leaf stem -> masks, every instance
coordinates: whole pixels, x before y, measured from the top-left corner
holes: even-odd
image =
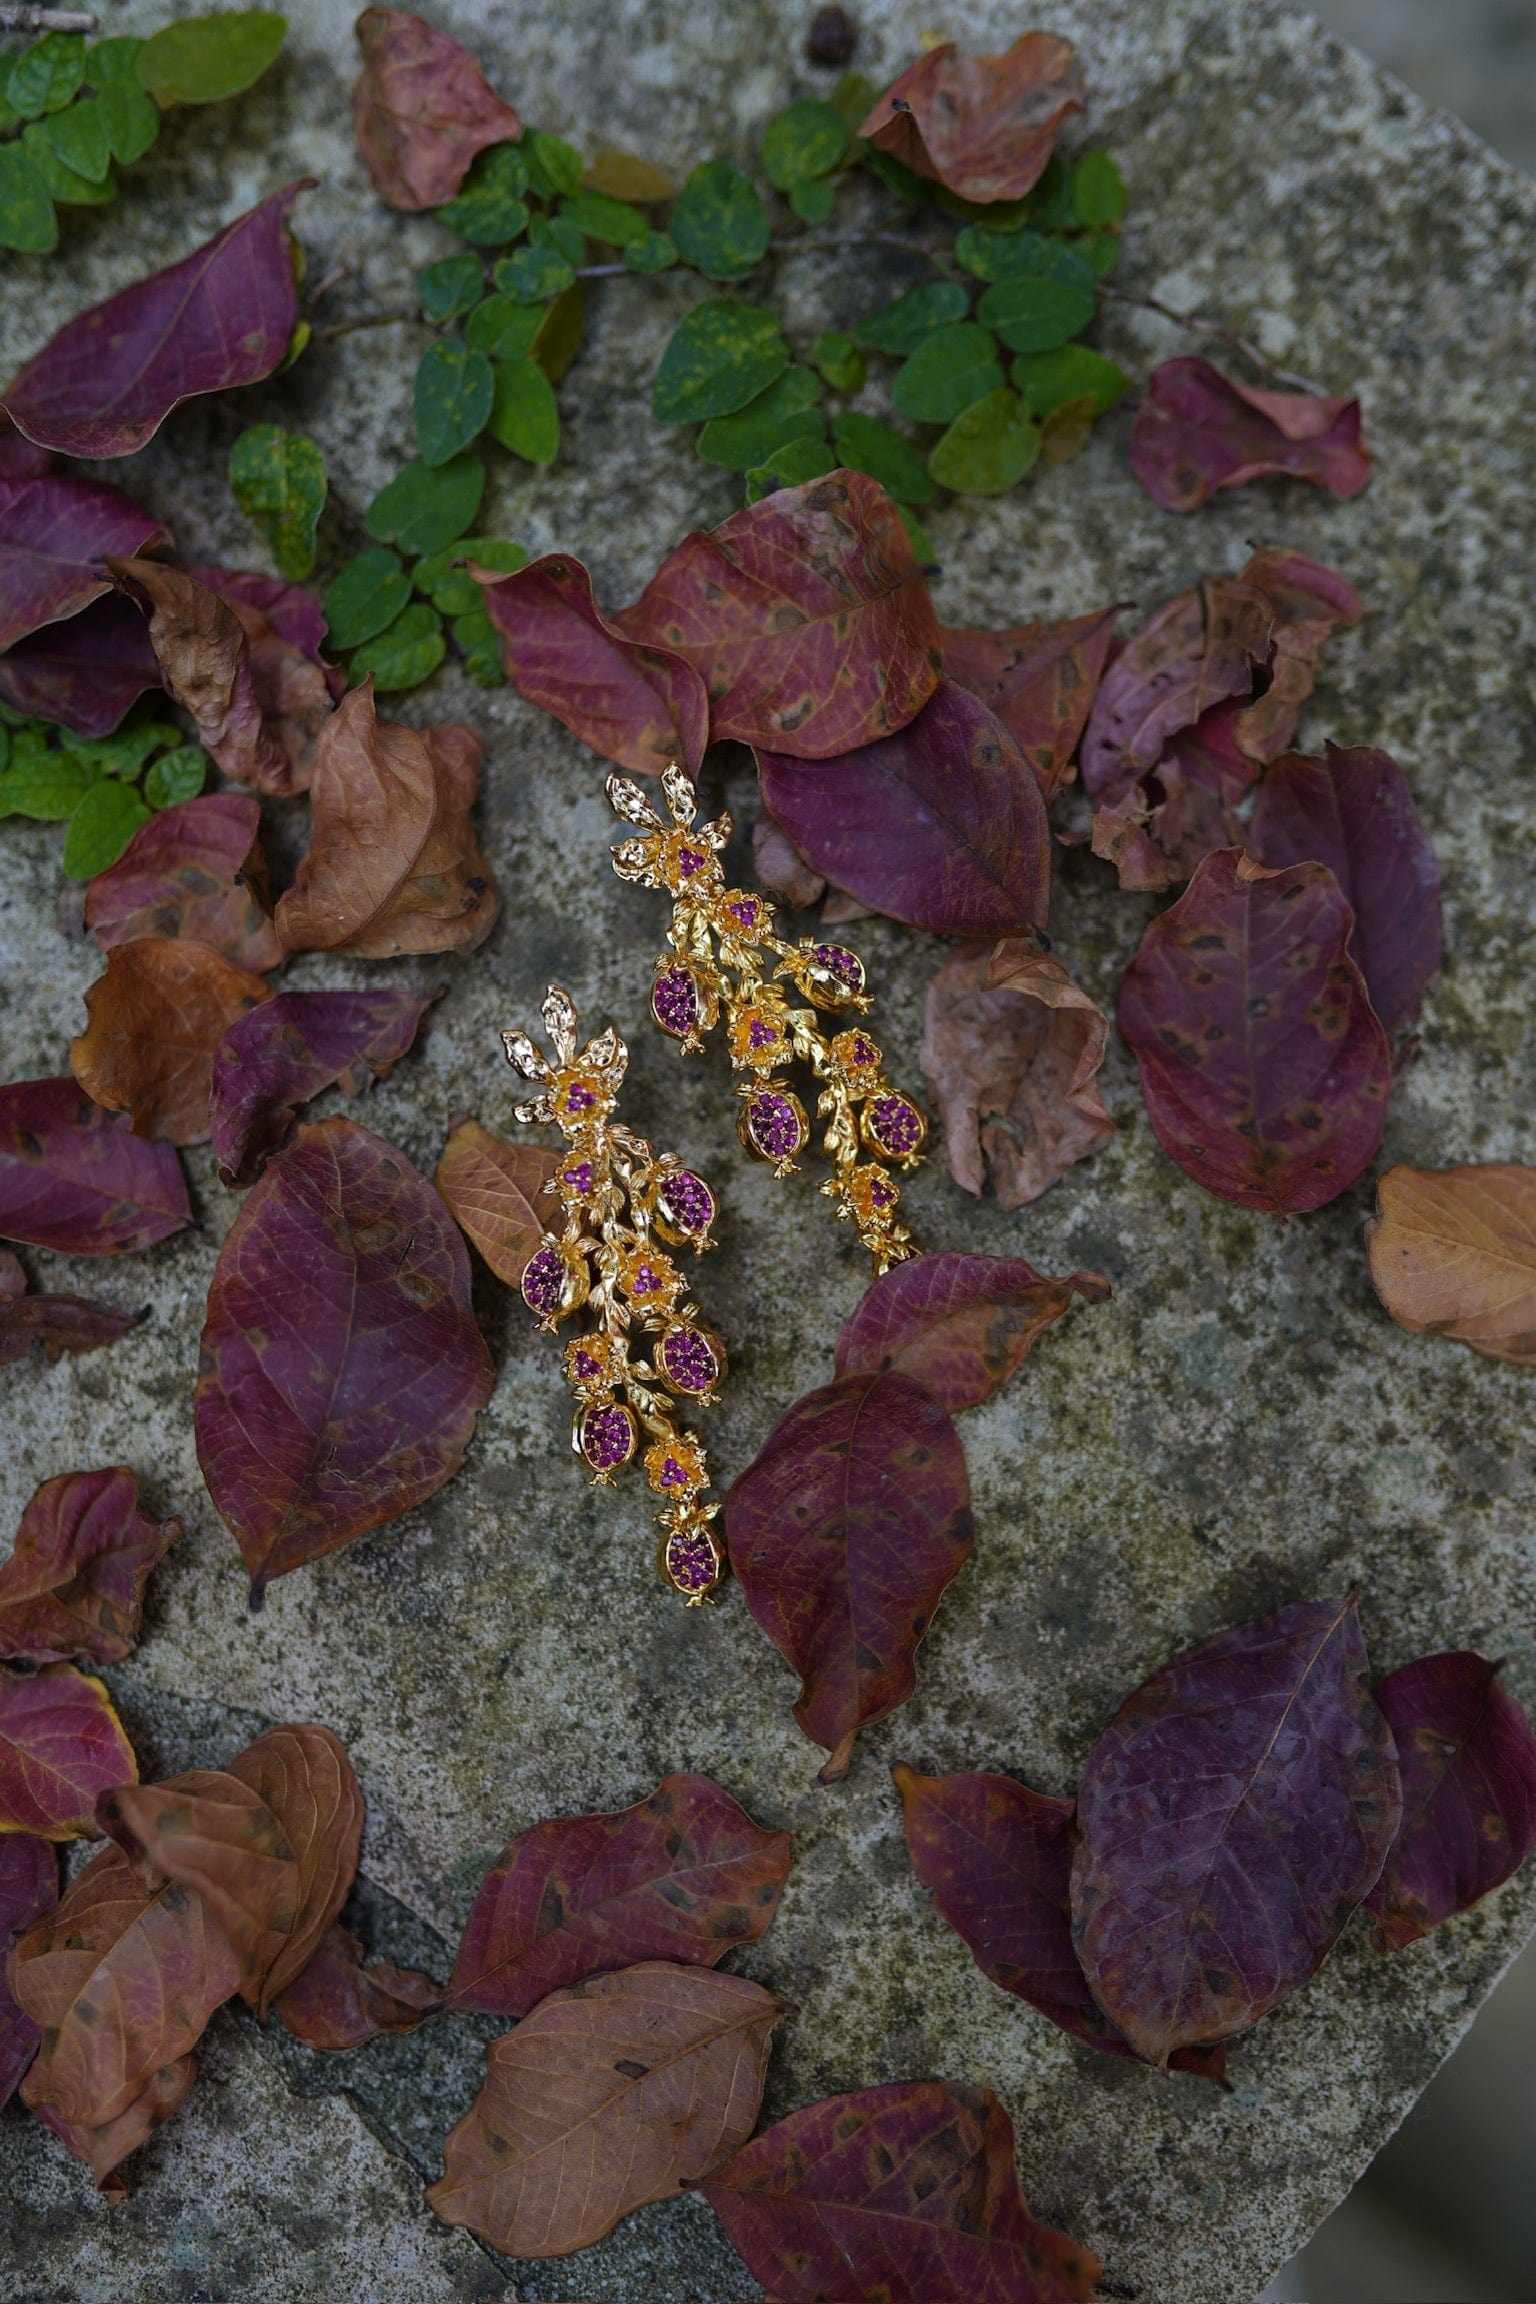
[[[1286,385],[1308,393],[1319,394],[1323,388],[1312,381],[1279,367],[1242,334],[1197,313],[1185,314],[1153,296],[1116,288],[1101,281],[1098,285],[1099,294],[1108,300],[1151,311],[1190,332],[1213,338],[1230,346],[1263,373]]]
[[[317,342],[332,340],[353,332],[392,324],[419,320],[421,316],[415,309],[406,308],[356,316],[327,328],[315,330],[313,340]]]
[[[98,18],[89,10],[22,4],[22,0],[0,0],[0,32],[38,33],[43,32],[70,32],[93,33],[98,29]]]

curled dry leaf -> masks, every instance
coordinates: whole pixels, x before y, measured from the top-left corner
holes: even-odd
[[[411,1047],[422,1017],[444,988],[419,998],[400,986],[365,990],[282,993],[233,1021],[215,1050],[211,1091],[211,1140],[223,1183],[246,1185],[287,1137],[298,1106],[335,1084],[354,1097],[374,1078],[384,1078]]]
[[[758,883],[794,909],[809,909],[826,893],[827,880],[809,866],[775,820],[763,808],[753,828],[753,866]]]
[[[1080,2304],[1093,2295],[1099,2267],[1087,2249],[1033,2218],[1019,2188],[1012,2123],[993,2092],[939,2081],[897,2083],[828,2098],[791,2115],[747,2144],[705,2187],[705,2195],[752,2272],[778,2304],[810,2304],[816,2298],[884,2297],[892,2304]]]
[[[491,930],[501,902],[488,865],[477,847],[470,813],[484,756],[484,741],[468,726],[449,724],[417,729],[376,719],[371,676],[347,696],[319,735],[311,791],[314,832],[295,879],[276,907],[277,930],[287,951],[332,950],[372,959],[408,953],[475,950]]]
[[[751,1614],[803,1679],[794,1715],[806,1734],[830,1751],[820,1781],[830,1783],[846,1775],[857,1732],[902,1704],[915,1686],[914,1654],[943,1592],[970,1555],[974,1534],[964,1453],[949,1414],[910,1376],[890,1372],[845,1376],[794,1404],[728,1493],[726,1520],[730,1558]]]
[[[1380,1681],[1374,1693],[1395,1738],[1402,1780],[1403,1816],[1381,1874],[1364,1900],[1374,1917],[1373,1944],[1378,1952],[1401,1949],[1456,1913],[1469,1909],[1518,1870],[1536,1847],[1536,1734],[1526,1713],[1498,1680],[1502,1666],[1472,1652],[1446,1652],[1419,1658]]]
[[[1009,1210],[1035,1200],[1073,1164],[1116,1133],[1096,1081],[1108,1041],[1108,1019],[1071,980],[1064,966],[1020,939],[1006,939],[994,947],[957,952],[938,972],[927,989],[921,1059],[923,1072],[941,1114],[951,1174],[961,1187],[979,1197],[990,1164],[998,1206]]]
[[[1403,1811],[1392,1732],[1371,1693],[1354,1592],[1341,1599],[1293,1606],[1228,1630],[1171,1661],[1127,1699],[1091,1751],[1078,1794],[1079,1841],[1072,1874],[1073,1940],[1095,1998],[1140,2054],[1163,2065],[1179,2046],[1214,2043],[1248,2027],[1313,1974],[1379,1873]]]
[[[562,2256],[597,2243],[633,2210],[707,2178],[745,2141],[756,2121],[779,2001],[748,1978],[649,1961],[555,1993],[487,2050],[487,2078],[474,2107],[446,2139],[444,2176],[426,2195],[444,2221],[469,2227],[504,2254],[520,2257]]]
[[[1105,2053],[1133,2058],[1137,2053],[1095,2002],[1072,1945],[1070,1902],[1075,1804],[1038,1793],[1009,1777],[979,1772],[927,1777],[900,1763],[892,1770],[902,1798],[906,1843],[914,1870],[942,1918],[960,1936],[985,1974],[1072,2036]],[[1225,2051],[1218,2046],[1175,2050],[1170,2067],[1225,2083]]]
[[[512,1288],[519,1285],[526,1264],[548,1226],[537,1204],[544,1187],[561,1164],[563,1155],[549,1147],[507,1142],[491,1134],[473,1116],[459,1120],[449,1137],[434,1176],[435,1186],[462,1231],[495,1275]]]
[[[118,1662],[137,1645],[148,1576],[182,1531],[178,1517],[156,1522],[140,1508],[136,1476],[125,1466],[63,1474],[40,1485],[24,1510],[10,1558],[0,1568],[0,1655],[42,1663],[83,1657],[102,1665]]]
[[[1072,763],[1112,650],[1118,605],[1059,623],[1034,623],[998,630],[943,628],[940,633],[945,676],[977,694],[1010,732],[1033,771],[1047,803],[1074,777]]]
[[[1058,1280],[1043,1276],[1024,1260],[946,1252],[913,1257],[877,1277],[845,1322],[835,1347],[838,1377],[894,1372],[918,1382],[951,1415],[986,1400],[1011,1377],[1042,1333],[1065,1314],[1076,1296],[1090,1304],[1106,1301],[1112,1293],[1107,1279],[1081,1271]]]
[[[161,523],[124,493],[105,484],[50,471],[34,477],[0,475],[0,650],[39,628],[72,617],[112,587],[102,563],[111,557],[169,549],[171,539]]]
[[[556,553],[543,556],[515,574],[483,578],[486,611],[501,637],[503,658],[511,683],[526,700],[552,713],[594,751],[634,773],[657,775],[675,760],[696,776],[709,736],[709,702],[699,670],[675,651],[627,637],[596,605],[588,569],[572,555]]]
[[[1249,847],[1264,865],[1277,869],[1309,859],[1330,867],[1355,917],[1348,948],[1364,976],[1376,1013],[1389,1034],[1415,1021],[1426,985],[1440,966],[1443,948],[1439,870],[1403,773],[1388,753],[1366,748],[1343,749],[1328,743],[1323,760],[1290,753],[1277,761],[1261,784],[1249,832]]]
[[[923,178],[936,181],[964,200],[980,203],[1021,200],[1045,170],[1063,119],[1084,108],[1082,77],[1071,42],[1042,32],[1028,32],[1000,56],[964,57],[953,42],[942,43],[907,66],[874,105],[857,133]]]
[[[119,861],[88,883],[84,925],[104,949],[143,938],[170,938],[208,945],[235,966],[259,975],[279,966],[285,956],[272,921],[265,860],[259,838],[260,804],[253,794],[226,790],[200,796],[154,812],[135,834]]]
[[[1011,735],[975,695],[946,679],[916,718],[898,732],[835,759],[813,761],[764,749],[757,755],[766,806],[793,845],[815,871],[871,908],[934,933],[976,937],[1015,934],[1045,924],[1050,904],[1050,834],[1038,784]]]
[[[348,1119],[338,1118],[301,1127],[253,1186],[223,1244],[209,1292],[195,1407],[198,1457],[211,1497],[241,1546],[257,1603],[267,1582],[398,1516],[437,1490],[457,1470],[494,1380],[493,1364],[471,1313],[468,1253],[440,1198],[400,1153]]]
[[[225,1935],[238,1963],[240,1993],[254,2005],[263,1979],[294,1928],[298,1897],[298,1866],[279,1821],[255,1791],[222,1770],[193,1770],[152,1785],[129,1785],[104,1795],[97,1804],[96,1825],[128,1855],[146,1892],[170,1881],[196,1895],[211,1920]]]
[[[71,1043],[70,1058],[76,1079],[91,1098],[106,1109],[128,1111],[135,1134],[184,1146],[208,1140],[214,1053],[227,1029],[273,996],[267,983],[201,943],[146,937],[109,948],[106,968],[84,995],[90,1023],[85,1033]]]
[[[0,1834],[21,1830],[52,1840],[95,1835],[94,1807],[101,1793],[136,1780],[137,1768],[133,1752],[103,1683],[65,1663],[53,1663],[30,1675],[0,1668]]]
[[[25,1274],[18,1260],[8,1251],[0,1250],[0,1368],[24,1359],[34,1344],[41,1344],[48,1361],[55,1364],[63,1353],[77,1354],[97,1349],[120,1339],[147,1318],[147,1309],[128,1314],[67,1294],[27,1295]]]
[[[1422,1171],[1403,1164],[1392,1166],[1380,1180],[1376,1216],[1365,1226],[1371,1277],[1384,1306],[1410,1333],[1443,1335],[1487,1356],[1521,1365],[1536,1365],[1536,1168],[1515,1163],[1491,1163]]]
[[[1256,586],[1268,601],[1273,619],[1268,664],[1260,678],[1257,699],[1234,715],[1230,726],[1238,748],[1251,759],[1265,764],[1279,757],[1294,737],[1301,707],[1312,694],[1323,649],[1336,630],[1358,624],[1365,610],[1359,596],[1336,572],[1286,547],[1257,550],[1241,570],[1240,580]]]
[[[181,400],[252,383],[272,373],[286,357],[299,315],[298,286],[286,219],[307,179],[274,193],[180,262],[138,281],[66,322],[0,394],[0,405],[27,439],[61,454],[84,459],[116,458],[140,450]]]
[[[87,1097],[71,1075],[0,1086],[0,1236],[73,1254],[114,1254],[149,1247],[193,1222],[183,1174],[174,1149],[135,1137],[126,1117],[107,1113]]]
[[[263,723],[288,765],[290,791],[308,789],[319,732],[346,684],[345,671],[325,664],[320,650],[326,627],[320,601],[306,586],[258,573],[203,565],[188,572],[198,582],[216,594],[233,610],[245,634],[253,693]]]
[[[382,2033],[407,2034],[443,2005],[442,1987],[430,1976],[383,1961],[366,1966],[360,1940],[338,1924],[331,1924],[315,1952],[274,2003],[276,2013],[289,2033],[314,2050],[337,2051],[356,2048]]]
[[[65,622],[47,626],[0,655],[0,701],[22,716],[52,720],[85,737],[110,734],[140,695],[161,685],[161,676],[143,615],[132,602],[115,594],[98,599]]]
[[[279,1822],[298,1867],[298,1899],[293,1927],[263,1979],[254,2005],[263,2020],[276,1997],[302,1973],[344,1904],[355,1879],[364,1819],[363,1796],[344,1746],[331,1731],[315,1723],[279,1726],[264,1733],[231,1761],[229,1773],[255,1792]]]
[[[196,2057],[190,2052],[157,2069],[126,2109],[112,2120],[95,2126],[65,2121],[47,2101],[33,2101],[33,2091],[44,2084],[35,2066],[22,2093],[39,2119],[57,2135],[71,2153],[90,2168],[99,2190],[113,2203],[126,2197],[128,2188],[115,2173],[123,2161],[180,2107],[196,2078]]]
[[[58,1896],[58,1854],[52,1842],[37,1836],[14,1831],[0,1834],[0,2107],[8,2101],[36,2053],[40,2039],[39,2026],[12,1995],[6,1976],[8,1956],[15,1939],[54,1909]]]
[[[519,115],[488,86],[472,53],[410,12],[374,5],[363,10],[355,26],[364,66],[353,93],[354,131],[359,152],[377,196],[398,210],[412,212],[440,206],[454,196],[480,150],[521,137]]]
[[[711,740],[733,738],[800,759],[830,760],[904,728],[935,691],[940,663],[939,631],[932,602],[897,507],[875,480],[841,469],[823,478],[772,493],[707,533],[694,531],[669,555],[636,602],[612,620],[628,639],[680,655],[698,670],[708,692]]]
[[[116,560],[110,564],[120,590],[147,613],[150,639],[166,690],[193,718],[200,743],[226,775],[274,795],[288,794],[303,787],[263,719],[251,667],[249,643],[241,619],[227,602],[184,570],[152,561]]]
[[[775,1914],[791,1860],[790,1834],[760,1828],[738,1803],[708,1776],[666,1776],[650,1796],[621,1812],[552,1819],[533,1826],[508,1844],[485,1879],[465,1927],[448,1994],[450,2007],[523,2017],[553,1990],[649,1959],[711,1967],[737,1944],[759,1938]]]
[[[1357,495],[1369,478],[1371,458],[1362,441],[1360,404],[1356,397],[1266,391],[1239,383],[1200,357],[1179,357],[1155,368],[1132,423],[1130,466],[1145,491],[1164,509],[1188,513],[1218,491],[1270,476],[1293,476],[1314,482],[1341,499]]]
[[[1353,917],[1330,870],[1312,862],[1269,874],[1233,849],[1207,856],[1181,900],[1151,923],[1121,987],[1118,1023],[1137,1060],[1149,1120],[1164,1151],[1199,1184],[1239,1205],[1281,1214],[1303,1213],[1331,1202],[1363,1172],[1379,1146],[1391,1083],[1389,1044],[1347,946]]]

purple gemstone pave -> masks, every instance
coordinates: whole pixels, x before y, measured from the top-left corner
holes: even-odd
[[[748,1125],[753,1143],[766,1156],[776,1160],[790,1157],[801,1148],[804,1141],[804,1128],[797,1109],[786,1096],[770,1090],[755,1093],[747,1102]]]
[[[580,1422],[580,1444],[583,1456],[595,1471],[614,1470],[628,1461],[634,1450],[635,1432],[631,1415],[623,1406],[611,1403],[593,1407],[585,1412]]]
[[[697,1397],[707,1394],[718,1380],[720,1371],[716,1353],[707,1337],[698,1330],[685,1326],[678,1326],[668,1331],[661,1340],[659,1355],[663,1371],[669,1383],[679,1392]]]
[[[539,1248],[530,1259],[524,1270],[521,1283],[521,1292],[528,1308],[540,1317],[546,1317],[558,1307],[564,1287],[565,1275],[564,1261],[558,1249],[550,1244]]]
[[[689,1593],[706,1591],[717,1581],[718,1565],[714,1547],[708,1536],[701,1531],[687,1530],[674,1534],[668,1541],[665,1558],[668,1575],[677,1589]]]
[[[654,982],[651,997],[652,1012],[661,1028],[672,1036],[684,1038],[698,1026],[702,1012],[702,1003],[695,979],[686,967],[677,967],[658,975]]]
[[[870,1129],[880,1147],[896,1157],[912,1152],[922,1140],[924,1125],[921,1115],[907,1099],[893,1094],[875,1099],[869,1107]]]
[[[668,1178],[658,1196],[658,1206],[663,1218],[679,1232],[691,1238],[701,1235],[708,1229],[716,1213],[713,1194],[702,1178],[690,1171],[683,1171]]]
[[[863,989],[865,971],[862,963],[856,954],[844,947],[835,944],[819,943],[813,947],[814,957],[828,973],[849,990],[858,991]]]

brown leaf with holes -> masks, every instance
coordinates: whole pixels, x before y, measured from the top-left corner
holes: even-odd
[[[1487,1163],[1430,1171],[1395,1164],[1380,1180],[1376,1216],[1365,1226],[1371,1277],[1387,1312],[1410,1333],[1442,1335],[1486,1356],[1526,1366],[1536,1365],[1536,1167],[1515,1163]]]
[[[313,829],[310,845],[276,911],[277,930],[287,951],[327,950],[376,959],[408,953],[473,950],[487,937],[499,911],[500,894],[476,842],[471,816],[485,745],[474,729],[457,724],[415,728],[377,720],[371,677],[345,698],[319,734],[311,790]]]
[[[86,992],[89,1028],[70,1045],[70,1060],[76,1079],[96,1104],[108,1110],[128,1110],[135,1135],[183,1146],[207,1141],[211,1129],[210,1102],[214,1053],[227,1027],[273,995],[261,978],[235,966],[205,944],[160,938],[144,938],[110,948],[105,972]]]
[[[251,664],[249,642],[238,614],[223,598],[182,569],[157,561],[112,559],[108,563],[120,590],[149,617],[149,637],[167,692],[192,715],[201,744],[228,777],[273,795],[285,795],[304,787],[263,718]]]
[[[862,121],[857,134],[920,176],[938,182],[966,201],[985,203],[1023,199],[1044,172],[1063,119],[1083,109],[1082,78],[1071,42],[1032,30],[999,56],[964,56],[951,40],[934,47],[903,70]]]
[[[334,2051],[356,2048],[382,2033],[407,2034],[442,2005],[444,1989],[431,1976],[384,1961],[365,1966],[360,1941],[339,1924],[331,1925],[312,1957],[273,2003],[284,2028],[312,2049]]]
[[[434,1185],[462,1231],[495,1275],[513,1288],[520,1283],[523,1270],[548,1225],[550,1202],[541,1198],[543,1188],[561,1164],[562,1155],[549,1147],[510,1143],[495,1136],[471,1116],[457,1121],[435,1171]]]

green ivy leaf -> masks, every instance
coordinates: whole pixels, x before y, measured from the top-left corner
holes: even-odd
[[[955,245],[956,258],[968,269],[988,283],[1024,277],[1050,278],[1091,290],[1092,271],[1081,255],[1060,240],[1048,239],[1031,231],[1001,232],[986,226],[970,226],[958,236]]]
[[[127,165],[142,157],[153,145],[159,133],[160,115],[146,91],[134,84],[114,79],[103,88],[98,99],[112,155],[120,164]]]
[[[545,315],[537,309],[519,305],[509,296],[497,293],[485,298],[468,316],[464,332],[465,342],[496,357],[514,357],[530,351]]]
[[[495,379],[490,356],[458,339],[441,339],[428,346],[416,368],[412,410],[423,463],[431,467],[443,466],[468,446],[484,428],[491,413],[495,392]]]
[[[864,144],[859,149],[860,164],[872,172],[907,205],[914,207],[928,202],[933,196],[934,186],[887,153],[872,145]]]
[[[1097,308],[1093,287],[1058,278],[1021,276],[997,281],[984,292],[977,316],[1017,353],[1051,350],[1066,343],[1091,321]]]
[[[133,782],[151,755],[168,747],[180,747],[186,742],[182,730],[172,723],[150,719],[120,727],[115,731],[99,738],[82,738],[71,734],[65,741],[68,752],[83,766],[91,777],[106,775]]]
[[[580,283],[573,283],[545,312],[532,343],[531,353],[552,384],[558,383],[569,367],[581,345],[584,328],[584,310]]]
[[[287,32],[286,18],[274,11],[257,10],[189,17],[164,26],[145,41],[135,61],[136,76],[158,105],[214,103],[242,92],[262,75],[280,51]]]
[[[488,426],[493,436],[509,450],[535,465],[549,465],[558,455],[560,432],[558,407],[547,375],[534,358],[525,357],[496,361],[494,371],[494,398]]]
[[[205,781],[207,761],[202,749],[195,745],[185,745],[164,754],[152,763],[144,780],[144,797],[152,810],[158,810],[190,800],[201,793]]]
[[[566,216],[545,216],[534,218],[529,230],[530,244],[537,249],[551,250],[564,259],[574,271],[582,264],[585,254],[585,238],[579,227]]]
[[[645,215],[630,203],[590,190],[584,190],[562,201],[560,217],[590,239],[622,250],[649,235],[651,227]]]
[[[231,489],[243,512],[263,531],[277,572],[293,581],[303,580],[314,567],[316,528],[326,500],[327,476],[322,451],[310,437],[274,424],[258,424],[243,431],[231,447],[228,466]]]
[[[482,588],[463,563],[472,562],[481,567],[503,573],[515,572],[527,564],[527,550],[512,540],[486,536],[465,537],[419,560],[411,573],[411,581],[444,615],[463,616],[483,606]]]
[[[140,826],[149,819],[151,812],[134,786],[116,781],[95,782],[84,792],[68,823],[62,859],[64,872],[73,879],[91,879],[117,861]]]
[[[1053,153],[1045,170],[1028,196],[1027,205],[1030,222],[1043,230],[1056,231],[1068,229],[1073,221],[1071,171],[1059,153]]]
[[[81,33],[51,32],[36,41],[12,60],[5,92],[10,107],[19,118],[33,120],[61,110],[72,101],[84,78],[85,42]]]
[[[54,208],[40,174],[20,144],[11,142],[0,144],[0,245],[23,253],[48,254],[57,244],[58,231]]]
[[[1120,256],[1120,239],[1114,231],[1106,230],[1088,235],[1083,244],[1083,253],[1095,279],[1106,278],[1114,269]]]
[[[762,140],[761,163],[769,183],[782,192],[826,176],[839,165],[847,148],[849,131],[842,117],[831,104],[813,99],[802,99],[792,103],[769,123]]]
[[[60,163],[90,182],[101,183],[108,175],[112,154],[106,118],[99,98],[89,96],[46,118],[39,126],[39,135],[44,136]]]
[[[135,36],[115,36],[97,42],[87,49],[85,59],[85,78],[90,85],[103,92],[109,87],[128,85],[142,95],[143,90],[137,79],[136,63],[145,41]]]
[[[13,759],[13,763],[0,777],[0,815],[16,814],[43,821],[57,821],[69,818],[94,780],[84,765],[73,757],[50,750],[30,758]]]
[[[972,322],[954,322],[929,331],[899,369],[891,385],[891,401],[902,413],[924,422],[947,423],[974,402],[1004,386],[1003,371],[995,357],[996,346],[987,329]]]
[[[505,143],[487,148],[477,156],[455,198],[434,211],[438,219],[474,246],[500,246],[519,238],[529,223],[529,211],[521,196],[528,186],[528,171],[518,145]]]
[[[410,462],[370,501],[366,516],[368,529],[383,542],[394,542],[411,555],[430,551],[455,540],[469,529],[479,505],[485,484],[485,468],[478,458],[465,453],[434,469],[423,462]]]
[[[499,637],[482,603],[452,619],[451,630],[455,641],[465,656],[466,668],[479,685],[487,688],[506,684]]]
[[[806,437],[789,442],[768,461],[747,474],[747,500],[750,504],[781,488],[800,485],[836,469],[836,456],[824,440]]]
[[[825,441],[826,423],[819,402],[822,390],[821,380],[811,369],[791,365],[740,411],[709,420],[702,428],[697,445],[701,458],[744,472],[766,464],[791,442],[805,437]]]
[[[470,311],[482,296],[484,285],[482,260],[472,252],[467,250],[437,260],[418,271],[416,283],[419,303],[425,319],[435,324]]]
[[[526,161],[528,181],[535,193],[546,200],[562,195],[574,195],[581,189],[584,167],[581,154],[566,141],[545,131],[530,129],[525,132],[520,149]]]
[[[936,570],[939,565],[937,554],[926,532],[909,507],[898,500],[896,507],[914,551],[918,563],[925,571]]]
[[[357,649],[350,661],[349,676],[355,686],[371,672],[379,692],[406,690],[422,683],[439,667],[447,651],[441,619],[436,610],[422,600],[408,604],[386,630]]]
[[[363,550],[344,565],[325,590],[322,603],[330,642],[339,649],[350,649],[376,636],[391,624],[410,599],[412,581],[395,551],[376,547]]]
[[[710,299],[693,307],[674,330],[658,366],[652,388],[651,411],[663,423],[706,420],[738,411],[761,392],[791,363],[777,317],[762,308],[724,299]]]
[[[836,192],[834,181],[830,178],[820,178],[792,186],[787,196],[790,206],[802,221],[813,225],[825,222],[834,207]]]
[[[1001,387],[960,411],[932,451],[929,459],[932,478],[958,494],[998,495],[1013,487],[1034,462],[1040,447],[1040,431],[1014,393]]]
[[[876,84],[858,72],[845,69],[831,89],[827,101],[843,123],[851,137],[855,134],[881,92]]]
[[[853,411],[847,411],[834,418],[833,437],[842,464],[876,479],[896,501],[914,504],[930,502],[935,492],[934,482],[920,454],[883,420]]]
[[[910,355],[934,328],[964,319],[970,302],[966,288],[956,281],[932,281],[909,291],[856,325],[857,342],[868,348],[902,356]]]
[[[544,305],[573,284],[574,270],[570,263],[553,248],[528,246],[516,250],[512,255],[497,262],[493,269],[493,277],[497,288],[519,305]]]
[[[1012,380],[1032,414],[1043,416],[1065,403],[1081,398],[1090,399],[1092,415],[1103,414],[1118,404],[1129,387],[1128,376],[1116,363],[1088,347],[1072,344],[1060,348],[1021,355],[1012,364]]]
[[[691,172],[672,215],[668,229],[682,259],[713,280],[729,281],[749,274],[766,254],[770,236],[769,219],[760,195],[747,177],[726,160],[704,161]]]
[[[631,271],[643,275],[657,274],[675,266],[680,259],[676,245],[668,233],[648,231],[644,237],[628,244],[623,251],[624,262]]]
[[[1123,216],[1126,203],[1126,187],[1119,169],[1111,155],[1104,148],[1093,147],[1079,155],[1071,171],[1070,194],[1072,220],[1085,229],[1117,224]]]
[[[849,396],[861,389],[866,377],[866,362],[851,336],[841,331],[828,331],[819,336],[810,353],[811,362],[831,390]]]
[[[49,197],[57,203],[83,206],[105,204],[115,198],[117,187],[110,174],[102,181],[93,181],[67,166],[59,157],[51,141],[51,119],[31,121],[22,132],[22,148]]]

